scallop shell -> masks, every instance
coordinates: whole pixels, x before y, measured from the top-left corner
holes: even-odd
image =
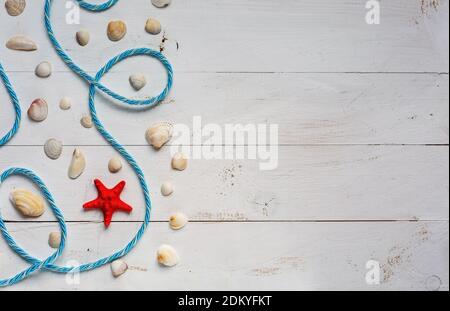
[[[170,227],[174,230],[178,230],[183,228],[188,222],[188,218],[185,214],[179,213],[174,213],[176,214],[172,214],[169,219],[169,223]]]
[[[6,42],[6,46],[8,49],[22,51],[34,51],[38,49],[38,48],[35,42],[26,36],[19,35],[17,36],[12,37]]]
[[[186,156],[183,153],[179,152],[175,154],[172,159],[172,168],[179,171],[182,171],[186,169],[188,164],[188,160]]]
[[[137,91],[141,90],[146,84],[146,79],[145,75],[141,74],[134,74],[129,77],[129,81],[132,87]]]
[[[108,164],[108,168],[111,173],[115,173],[119,172],[122,168],[122,162],[120,158],[119,157],[115,157],[111,159],[110,160]]]
[[[69,170],[68,174],[71,179],[75,179],[77,178],[83,173],[86,166],[86,160],[84,155],[80,149],[76,148],[73,153],[73,154],[70,166],[69,165]]]
[[[78,31],[76,34],[76,39],[79,45],[81,46],[85,46],[89,43],[90,39],[90,33],[86,30],[83,29],[83,30]]]
[[[85,115],[81,118],[80,122],[83,127],[88,128],[92,128],[93,126],[93,122],[91,116],[87,115]]]
[[[63,146],[62,142],[61,142],[53,138],[48,140],[47,141],[44,146],[44,151],[47,156],[51,159],[55,160],[59,158],[60,157],[62,152]]]
[[[108,38],[112,41],[118,41],[120,40],[126,35],[127,31],[127,27],[125,23],[122,21],[118,20],[116,21],[112,21],[108,24],[107,31]]]
[[[40,77],[41,78],[46,78],[50,76],[52,72],[52,67],[50,63],[46,61],[45,61],[41,63],[36,67],[35,72],[36,76]]]
[[[48,243],[51,248],[57,249],[60,247],[61,239],[61,233],[59,232],[52,232],[49,234],[49,238]]]
[[[168,196],[172,194],[174,190],[173,186],[171,182],[164,182],[161,187],[161,192],[163,196]]]
[[[12,192],[10,198],[11,201],[17,210],[21,212],[24,216],[29,217],[39,217],[45,212],[45,208],[44,201],[42,197],[31,192],[27,190],[21,189],[17,189]]]
[[[24,0],[6,0],[5,5],[6,10],[9,15],[12,16],[17,16],[21,14],[25,9],[26,5],[26,1]]]
[[[113,261],[110,266],[111,267],[111,271],[114,277],[116,278],[120,276],[125,273],[128,269],[128,266],[124,261],[120,260],[115,260],[117,261]]]
[[[35,99],[31,104],[27,112],[28,115],[30,119],[36,122],[41,122],[45,120],[47,118],[48,114],[48,105],[47,103],[44,99],[40,98],[39,99]]]
[[[59,105],[60,109],[65,110],[69,110],[71,108],[72,104],[72,99],[68,97],[63,97],[60,102]]]
[[[152,0],[152,4],[156,7],[161,8],[168,6],[171,2],[171,0]]]
[[[172,246],[168,245],[161,245],[158,250],[157,253],[157,259],[160,264],[168,267],[172,267],[178,264],[180,260],[179,256],[176,251]]]
[[[159,149],[169,141],[172,137],[173,131],[173,127],[172,125],[168,123],[163,122],[155,125],[148,129],[145,136],[148,143],[154,147],[155,149]]]
[[[153,18],[149,18],[146,23],[145,30],[149,33],[153,35],[157,35],[158,34],[161,32],[161,23],[157,20]]]

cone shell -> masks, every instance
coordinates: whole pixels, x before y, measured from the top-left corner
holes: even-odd
[[[164,145],[172,138],[173,130],[173,126],[170,124],[165,122],[161,122],[153,126],[147,130],[146,135],[146,141],[156,149],[159,149]]]
[[[24,0],[6,0],[5,2],[5,6],[7,13],[11,16],[17,16],[21,14],[25,9],[26,5],[26,1]]]
[[[178,255],[176,251],[172,246],[168,245],[161,245],[157,252],[157,259],[160,264],[168,267],[172,267],[178,264],[180,260]]]
[[[118,41],[120,40],[126,35],[127,31],[127,27],[125,23],[122,21],[118,20],[116,21],[112,21],[108,24],[107,31],[108,38],[112,41]]]
[[[19,35],[20,36],[15,36],[11,38],[7,41],[6,46],[8,49],[22,51],[34,51],[38,48],[35,42],[29,38],[28,37]]]
[[[41,122],[45,120],[47,118],[48,114],[48,105],[47,103],[44,99],[40,98],[39,99],[35,99],[30,106],[27,112],[29,118],[34,121],[37,122]]]
[[[10,199],[16,209],[20,212],[27,217],[38,217],[42,215],[45,211],[44,201],[42,197],[24,189],[17,189],[11,192]]]
[[[70,166],[69,165],[69,170],[68,174],[71,179],[75,179],[77,178],[83,173],[86,166],[86,160],[84,155],[80,149],[76,148],[73,153],[73,154]]]

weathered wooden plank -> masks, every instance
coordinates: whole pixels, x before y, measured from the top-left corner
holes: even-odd
[[[214,123],[224,129],[227,124],[274,124],[279,126],[278,144],[449,144],[449,106],[448,75],[384,74],[177,74],[175,88],[167,102],[150,111],[135,111],[120,108],[110,100],[99,95],[96,101],[100,118],[120,142],[127,145],[147,145],[144,136],[146,129],[152,124],[159,121],[167,121],[193,128],[193,117],[201,117],[203,125]],[[48,101],[50,108],[49,119],[36,125],[25,116],[19,133],[10,145],[42,145],[50,137],[56,137],[69,145],[107,145],[97,131],[82,128],[79,121],[82,115],[88,112],[87,96],[88,86],[71,73],[57,73],[48,80],[37,80],[32,73],[12,73],[11,79],[19,95],[24,113],[34,98],[43,97]],[[106,85],[114,85],[116,91],[128,96],[155,95],[163,86],[164,73],[149,76],[149,86],[139,93],[133,92],[128,82],[128,72],[108,75],[105,79]],[[0,86],[0,130],[3,134],[13,124],[14,112],[7,95]],[[61,111],[57,105],[63,96],[70,96],[75,100],[71,111]],[[129,66],[139,66],[139,60],[135,60]]]
[[[360,71],[419,72],[448,72],[448,46],[443,54],[430,42],[436,39],[435,35],[428,27],[426,20],[433,17],[421,10],[421,1],[400,0],[382,2],[381,7],[381,24],[368,26],[365,19],[366,14],[365,1],[353,0],[349,1],[315,0],[300,1],[238,0],[180,1],[163,10],[156,9],[146,0],[134,0],[131,6],[128,1],[121,1],[113,8],[101,14],[94,14],[82,11],[80,25],[66,23],[66,16],[69,11],[65,7],[66,1],[53,1],[53,22],[56,33],[63,46],[78,63],[88,70],[97,70],[100,64],[126,49],[143,46],[159,49],[163,36],[150,36],[144,32],[145,21],[150,15],[160,19],[166,32],[165,52],[174,64],[177,71],[243,71],[336,72]],[[49,58],[55,65],[56,70],[67,70],[51,47],[43,23],[43,1],[30,1],[24,14],[17,18],[11,18],[1,9],[2,31],[0,35],[0,42],[5,42],[9,37],[18,33],[28,34],[40,44],[40,50],[32,54],[17,53],[2,49],[1,58],[10,70],[32,70],[39,61]],[[109,42],[105,34],[107,22],[112,19],[124,19],[128,25],[128,36],[118,43]],[[91,44],[84,48],[77,46],[73,34],[82,27],[89,29],[92,34]],[[446,10],[446,1],[436,10]]]
[[[449,284],[448,267],[449,253],[448,246],[449,222],[390,222],[384,223],[234,223],[192,223],[180,232],[171,232],[166,223],[157,223],[152,225],[137,248],[125,259],[132,268],[117,280],[112,277],[108,267],[80,275],[80,284],[67,284],[65,276],[43,272],[7,290],[41,290],[45,284],[45,290],[357,290],[448,290]],[[80,224],[69,224],[69,244],[61,263],[74,260],[81,263],[94,260],[122,247],[138,228],[138,224],[115,224],[106,232],[100,224]],[[12,232],[21,245],[37,256],[46,257],[51,251],[47,244],[48,232],[57,228],[46,224],[8,224]],[[13,254],[1,238],[0,243],[0,277],[5,277],[27,265]],[[171,269],[159,267],[154,257],[158,245],[167,243],[173,245],[179,252],[181,261],[179,265]],[[378,261],[380,268],[380,285],[366,285],[366,263],[370,260]]]
[[[343,219],[370,220],[411,219],[434,220],[448,219],[449,159],[448,147],[444,146],[285,146],[279,147],[278,167],[271,171],[260,171],[259,160],[195,160],[190,162],[190,166],[185,172],[175,172],[170,167],[170,152],[168,147],[156,153],[149,147],[129,147],[130,151],[141,165],[149,182],[154,203],[152,220],[166,220],[172,212],[183,209],[192,219],[203,220],[304,220]],[[12,166],[31,167],[47,182],[68,220],[77,221],[101,221],[101,213],[94,212],[86,213],[81,208],[83,203],[96,197],[96,191],[92,184],[93,178],[101,178],[111,187],[123,178],[129,183],[122,197],[136,208],[131,216],[116,214],[114,220],[143,220],[143,200],[137,179],[127,165],[118,175],[111,175],[107,169],[108,160],[116,153],[111,147],[82,147],[88,162],[87,170],[79,179],[72,181],[66,175],[73,147],[66,147],[61,158],[57,161],[47,160],[42,147],[5,147],[0,150],[0,171]],[[10,220],[23,220],[8,202],[9,192],[15,187],[27,186],[27,182],[20,178],[14,178],[5,182],[0,188],[0,202],[3,216]],[[173,197],[163,198],[159,192],[159,186],[166,180],[172,180],[176,189]],[[52,220],[50,213],[46,213],[40,220]]]

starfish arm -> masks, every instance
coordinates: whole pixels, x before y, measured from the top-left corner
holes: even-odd
[[[123,190],[126,184],[126,182],[124,181],[122,181],[116,185],[112,190],[115,194],[120,195]]]
[[[95,186],[97,189],[99,194],[108,190],[104,184],[98,179],[95,179],[94,182]]]
[[[95,199],[95,200],[85,203],[83,206],[84,209],[96,209],[101,208],[101,207],[100,203],[98,199]]]
[[[104,222],[105,228],[108,228],[112,220],[112,218],[113,212],[109,211],[104,211]]]
[[[119,210],[129,213],[131,212],[133,208],[129,205],[121,200],[120,199],[117,203],[116,208]]]

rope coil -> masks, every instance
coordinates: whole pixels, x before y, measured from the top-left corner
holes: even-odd
[[[77,65],[65,52],[57,40],[51,24],[51,6],[54,0],[45,0],[44,15],[44,21],[49,38],[57,53],[70,69],[84,79],[89,85],[89,108],[93,122],[99,132],[124,159],[130,164],[137,176],[144,196],[145,204],[145,214],[143,223],[132,240],[120,250],[111,255],[90,263],[84,264],[78,267],[68,267],[56,265],[55,262],[63,252],[66,242],[67,230],[65,221],[62,212],[57,206],[50,192],[44,183],[36,174],[29,170],[20,168],[11,168],[0,175],[0,184],[13,175],[20,175],[29,179],[37,185],[48,202],[59,224],[61,232],[61,244],[54,254],[44,260],[37,259],[29,254],[17,244],[9,232],[0,213],[0,230],[11,249],[25,260],[30,263],[30,267],[10,278],[0,281],[0,287],[8,286],[18,283],[35,272],[43,269],[59,273],[84,272],[100,267],[124,256],[131,251],[142,237],[149,224],[152,205],[147,184],[143,172],[135,160],[115,138],[106,130],[98,117],[95,105],[95,96],[98,89],[113,98],[127,105],[153,107],[165,98],[172,87],[173,79],[173,70],[168,60],[160,52],[147,48],[140,48],[127,50],[109,60],[93,77]],[[118,63],[133,56],[147,56],[158,59],[167,71],[167,84],[163,91],[157,96],[143,100],[130,99],[118,94],[106,87],[100,81],[105,74]],[[16,115],[15,121],[10,131],[0,139],[0,146],[5,145],[17,133],[21,118],[21,111],[18,98],[0,62],[0,75],[14,107]],[[102,4],[91,4],[81,0],[76,0],[83,9],[95,12],[105,11],[116,4],[120,0],[109,0]]]

